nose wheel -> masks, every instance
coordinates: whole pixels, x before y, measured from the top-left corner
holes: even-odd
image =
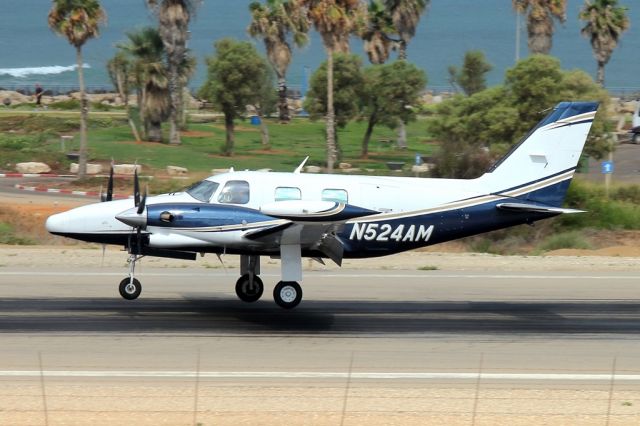
[[[264,290],[264,286],[262,280],[257,276],[251,276],[251,274],[244,274],[237,280],[235,288],[236,293],[239,299],[245,302],[254,302],[260,299],[262,295]]]
[[[136,262],[144,256],[139,256],[131,253],[127,262],[129,263],[129,276],[121,281],[119,285],[119,292],[122,297],[127,300],[133,300],[139,297],[141,293],[142,289],[141,283],[134,277],[135,273],[135,268]]]
[[[122,297],[127,300],[133,300],[139,297],[141,293],[142,289],[141,283],[137,279],[133,278],[127,277],[120,282],[119,287],[119,292]]]
[[[274,288],[273,296],[276,304],[285,309],[291,309],[297,306],[302,299],[302,288],[296,281],[280,281]]]

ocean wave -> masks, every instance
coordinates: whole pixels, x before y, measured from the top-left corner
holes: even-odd
[[[77,69],[77,65],[63,66],[54,65],[54,66],[33,67],[19,68],[0,68],[0,75],[6,75],[18,78],[22,78],[33,75],[44,75],[61,74],[67,72],[74,71]],[[91,68],[90,65],[85,63],[82,67],[86,69]]]

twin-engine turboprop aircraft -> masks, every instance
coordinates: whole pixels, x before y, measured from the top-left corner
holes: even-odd
[[[301,302],[302,258],[329,259],[340,265],[344,258],[361,258],[387,255],[511,226],[533,222],[561,214],[579,211],[561,208],[599,104],[588,102],[565,102],[560,104],[502,159],[481,177],[469,180],[302,174],[299,167],[294,173],[232,172],[210,177],[192,186],[183,192],[140,198],[136,175],[134,199],[111,201],[112,177],[105,202],[80,207],[48,218],[46,226],[50,233],[85,241],[123,246],[129,251],[130,275],[120,283],[120,294],[126,299],[136,299],[141,293],[141,284],[134,276],[136,262],[145,255],[195,260],[198,253],[235,254],[241,256],[241,275],[236,284],[236,294],[244,302],[254,302],[261,297],[264,287],[259,277],[261,255],[281,258],[281,280],[275,287],[273,294],[276,303],[283,308],[293,308]]]

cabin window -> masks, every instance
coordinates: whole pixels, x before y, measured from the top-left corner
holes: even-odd
[[[217,198],[220,203],[233,204],[244,204],[248,203],[250,198],[250,194],[249,183],[245,181],[236,180],[232,180],[227,182]]]
[[[348,195],[346,190],[340,189],[324,189],[322,192],[322,201],[332,201],[347,204],[348,202]]]
[[[275,191],[275,201],[297,200],[301,200],[301,192],[299,188],[295,187],[277,187]]]
[[[197,200],[204,202],[208,202],[219,186],[219,183],[207,180],[203,180],[194,184],[185,190],[189,195]]]

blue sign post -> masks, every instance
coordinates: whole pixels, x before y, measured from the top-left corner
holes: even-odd
[[[611,180],[612,173],[614,172],[614,162],[612,161],[611,152],[609,161],[603,161],[601,164],[601,173],[604,174],[605,180],[605,193],[607,200],[609,197],[609,191]]]
[[[610,174],[614,172],[614,163],[611,161],[603,161],[601,164],[601,173],[604,174]]]

